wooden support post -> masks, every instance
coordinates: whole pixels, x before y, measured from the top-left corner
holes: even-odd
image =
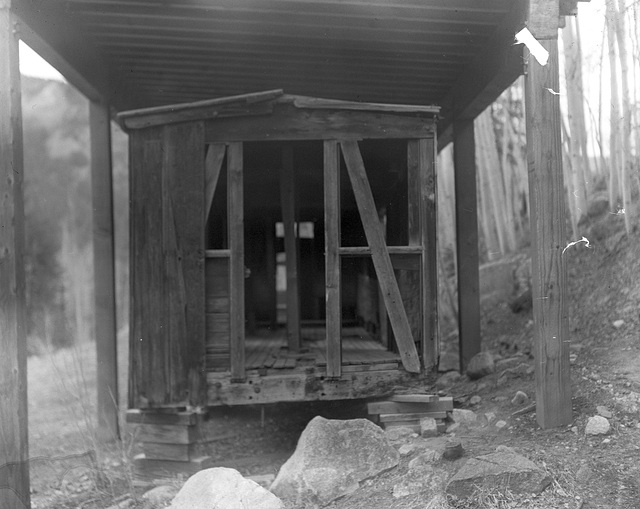
[[[388,316],[385,305],[381,287],[378,284],[378,305],[379,327],[380,342],[388,349],[389,345]],[[378,211],[378,214],[383,232],[383,236],[386,242],[386,234],[387,230],[386,225],[386,209],[383,208]]]
[[[232,381],[243,381],[245,377],[245,327],[244,294],[245,271],[244,266],[244,216],[243,193],[243,144],[239,142],[229,144],[227,151],[228,211],[230,262],[229,286],[230,304],[230,342],[231,376]]]
[[[371,252],[372,259],[380,285],[383,291],[383,296],[404,368],[409,372],[420,373],[420,362],[413,339],[413,335],[394,273],[373,197],[357,142],[353,141],[341,141],[342,150],[363,226]]]
[[[422,310],[423,332],[422,353],[425,369],[437,368],[438,350],[439,344],[437,322],[437,259],[436,236],[437,223],[436,218],[436,199],[435,142],[433,138],[408,141],[407,155],[409,192],[411,197],[412,189],[417,189],[419,209],[412,214],[411,206],[409,212],[409,245],[422,245],[423,249],[421,264]]]
[[[90,101],[89,116],[91,147],[91,171],[93,214],[93,242],[95,297],[95,323],[97,366],[97,431],[99,439],[106,442],[116,441],[119,437],[117,369],[117,347],[115,281],[113,201],[110,117],[108,105]]]
[[[534,329],[534,344],[536,387],[536,414],[539,425],[545,429],[570,424],[572,420],[568,322],[565,296],[566,288],[566,269],[562,255],[565,244],[565,212],[560,129],[561,123],[559,99],[552,91],[559,91],[557,32],[557,20],[552,15],[548,23],[555,23],[556,30],[550,30],[549,38],[539,41],[550,54],[547,66],[541,66],[533,56],[529,57],[525,91],[526,110],[527,152],[529,175],[530,216],[532,248],[532,286]]]
[[[16,31],[16,21],[11,11],[11,0],[0,0],[0,106],[0,201],[0,422],[0,507],[8,509],[24,509],[30,507],[28,447],[27,386],[25,294],[24,265],[23,146],[22,135],[21,87],[18,54],[18,37]]]
[[[300,350],[300,311],[298,265],[298,241],[296,228],[295,179],[293,146],[289,144],[283,148],[283,162],[280,174],[280,190],[282,214],[284,230],[284,238],[286,261],[286,283],[287,343],[290,351],[296,351]]]
[[[481,350],[480,321],[478,233],[474,125],[473,119],[456,119],[453,125],[456,216],[456,240],[458,276],[459,352],[461,374],[465,369],[471,358]]]
[[[324,197],[325,219],[325,267],[326,289],[326,319],[327,377],[334,378],[340,378],[341,372],[341,273],[339,249],[340,245],[340,157],[337,141],[324,141]]]
[[[268,295],[269,323],[272,331],[276,331],[278,327],[277,316],[277,301],[276,278],[276,255],[275,242],[276,238],[275,229],[275,220],[268,216],[264,221],[265,234],[266,238],[265,253],[266,274],[268,289]]]

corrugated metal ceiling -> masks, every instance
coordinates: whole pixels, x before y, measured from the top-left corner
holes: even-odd
[[[410,104],[439,104],[497,30],[514,4],[512,0],[246,0],[49,0],[49,4],[57,3],[85,38],[91,41],[109,67],[112,81],[139,98],[134,107],[145,107],[282,88],[288,93],[348,100]]]

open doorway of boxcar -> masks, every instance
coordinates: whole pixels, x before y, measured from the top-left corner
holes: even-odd
[[[326,319],[324,160],[322,140],[292,142],[256,142],[243,144],[243,186],[245,357],[247,371],[310,366],[321,367],[326,365]],[[357,205],[343,159],[341,160],[339,193],[341,262],[340,287],[341,304],[340,329],[342,365],[384,364],[388,369],[397,367],[400,360],[386,312]],[[205,231],[206,261],[207,368],[216,371],[229,370],[229,248],[228,187],[226,164],[223,160],[220,168]],[[359,142],[378,217],[384,228],[387,246],[406,246],[408,242],[408,220],[406,140],[377,140]],[[419,264],[409,256],[394,256],[394,268],[415,341],[420,341],[422,320]]]

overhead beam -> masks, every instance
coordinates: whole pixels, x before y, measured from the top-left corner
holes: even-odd
[[[438,150],[440,150],[453,140],[453,124],[456,119],[474,119],[524,72],[523,45],[513,45],[515,35],[524,25],[528,1],[516,0],[500,26],[488,44],[478,48],[478,55],[460,75],[459,79],[442,101],[441,120],[439,124]]]
[[[116,313],[113,200],[110,116],[108,105],[90,100],[89,107],[90,142],[91,152],[91,174],[93,217],[93,241],[95,304],[95,323],[97,366],[97,425],[98,438],[104,442],[111,442],[119,439],[118,396],[117,336]]]
[[[564,190],[561,139],[561,121],[559,96],[550,91],[559,91],[558,46],[558,0],[538,0],[532,3],[529,24],[533,29],[532,33],[549,53],[547,65],[540,65],[533,56],[529,57],[528,70],[525,82],[525,100],[529,186],[534,334],[534,349],[536,384],[536,417],[540,426],[545,429],[566,425],[572,422],[572,410],[569,353],[569,340],[566,292],[566,268],[562,254],[566,242]]]
[[[109,71],[109,66],[92,42],[86,38],[78,28],[79,24],[69,12],[61,9],[58,3],[27,0],[13,0],[12,9],[18,20],[19,37],[55,68],[75,87],[91,101],[106,101],[117,110],[129,109],[140,103],[133,91],[125,88],[125,84],[113,79]]]
[[[27,375],[24,255],[23,151],[21,97],[21,85],[19,67],[18,42],[11,0],[0,0],[0,192],[0,462],[0,506],[4,509],[24,509],[30,507],[27,398]]]

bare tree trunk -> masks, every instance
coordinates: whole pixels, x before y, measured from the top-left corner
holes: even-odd
[[[623,203],[625,210],[625,226],[627,233],[630,233],[632,222],[636,220],[635,206],[631,199],[632,195],[631,162],[632,164],[631,151],[631,119],[632,115],[630,101],[629,81],[628,62],[624,8],[624,0],[618,0],[618,11],[615,15],[615,29],[618,46],[621,73],[622,111],[622,150],[621,157],[622,179]]]
[[[606,20],[610,70],[610,92],[611,96],[610,107],[610,114],[609,175],[609,199],[611,211],[616,213],[619,203],[621,182],[619,178],[622,172],[620,168],[620,137],[619,122],[620,114],[618,88],[617,61],[615,48],[616,14],[614,0],[606,0]]]
[[[475,120],[476,152],[479,202],[478,209],[479,221],[482,227],[483,238],[488,260],[496,260],[500,254],[504,252],[504,244],[500,227],[492,220],[493,216],[491,206],[494,201],[492,197],[491,184],[488,173],[490,164],[487,157],[487,143],[485,138],[486,126],[482,124],[481,117],[487,112],[485,111]]]
[[[581,55],[579,47],[579,41],[574,32],[574,19],[568,17],[562,36],[565,61],[565,75],[567,90],[567,99],[569,126],[569,133],[565,129],[564,134],[568,143],[572,174],[572,187],[571,194],[575,202],[572,209],[577,222],[587,213],[587,190],[585,178],[585,173],[590,174],[588,167],[588,158],[586,148],[586,131],[584,117],[584,104],[581,65]]]

